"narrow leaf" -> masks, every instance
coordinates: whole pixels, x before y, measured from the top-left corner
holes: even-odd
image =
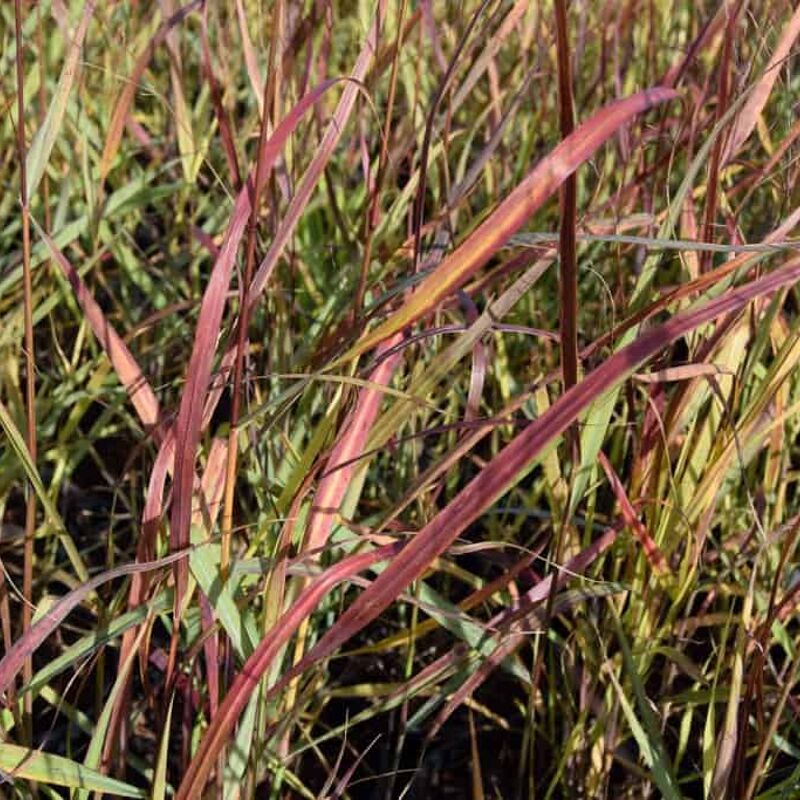
[[[79,64],[83,43],[95,6],[96,0],[86,0],[78,27],[70,43],[66,59],[53,97],[44,120],[31,145],[26,159],[27,185],[26,203],[34,196],[41,180],[54,145],[62,126],[69,96]]]
[[[149,796],[145,790],[137,788],[126,783],[106,776],[67,758],[4,742],[0,748],[0,770],[14,780],[19,779],[37,782],[41,784],[63,786],[75,789],[84,789],[89,791],[104,792],[114,796],[137,798],[145,798]]]
[[[195,476],[195,459],[201,431],[203,415],[203,403],[207,392],[229,284],[240,242],[249,218],[251,208],[250,197],[254,187],[252,177],[239,194],[221,247],[204,294],[197,323],[196,332],[178,417],[175,427],[176,451],[174,478],[174,496],[172,508],[170,534],[172,551],[178,551],[188,546],[191,515],[192,487]],[[284,119],[267,142],[260,156],[263,175],[268,176],[280,152],[306,111],[314,105],[334,81],[327,81],[306,95]],[[187,580],[187,566],[184,562],[176,567],[176,613],[179,615]]]
[[[619,385],[642,363],[664,347],[700,325],[745,306],[749,301],[800,280],[800,260],[791,263],[756,281],[728,292],[699,308],[679,314],[666,323],[648,330],[629,346],[616,353],[556,401],[549,410],[519,434],[424,528],[392,558],[391,562],[372,584],[349,606],[336,623],[295,667],[286,674],[273,690],[278,690],[312,664],[326,657],[379,615],[483,512],[530,469],[543,449],[561,434],[595,398]],[[178,800],[199,796],[215,760],[259,680],[281,647],[335,582],[386,557],[387,548],[346,559],[320,576],[288,611],[280,628],[272,630],[259,645],[237,678],[191,764],[178,793]]]

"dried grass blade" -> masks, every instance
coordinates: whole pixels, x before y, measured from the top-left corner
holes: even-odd
[[[56,90],[43,123],[31,144],[26,160],[27,182],[27,203],[34,197],[45,171],[47,163],[62,125],[70,92],[79,66],[84,39],[95,8],[96,0],[87,0],[84,6],[78,27],[72,39]]]
[[[180,23],[191,13],[203,5],[204,0],[192,0],[163,22],[137,59],[132,72],[128,78],[114,108],[111,119],[100,163],[100,185],[104,183],[121,142],[124,127],[142,77],[156,50],[166,39],[171,30]]]
[[[782,67],[785,63],[800,32],[800,7],[797,7],[783,31],[774,51],[765,69],[736,118],[729,137],[724,148],[721,163],[725,164],[733,158],[756,126],[758,119],[766,104]]]

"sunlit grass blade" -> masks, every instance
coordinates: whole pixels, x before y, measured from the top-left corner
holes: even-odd
[[[0,766],[7,779],[33,781],[37,783],[105,793],[122,797],[139,798],[146,798],[150,795],[146,790],[135,787],[122,781],[111,778],[64,757],[4,742],[0,750]]]
[[[27,197],[28,203],[35,196],[40,182],[43,176],[53,148],[61,131],[71,90],[80,64],[83,44],[96,4],[96,0],[86,0],[76,29],[69,44],[67,54],[56,89],[45,118],[30,147],[27,157]]]
[[[370,349],[380,342],[414,322],[437,307],[442,300],[461,286],[517,231],[537,208],[587,159],[615,132],[630,119],[656,105],[674,99],[677,95],[671,90],[655,88],[646,90],[604,108],[584,123],[571,135],[549,153],[472,234],[424,280],[408,301],[375,329],[367,334],[335,363],[343,363]]]

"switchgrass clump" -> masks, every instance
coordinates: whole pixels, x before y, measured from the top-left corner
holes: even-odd
[[[0,629],[0,794],[11,797],[314,798],[799,797],[797,574],[800,362],[796,73],[800,13],[785,2],[538,3],[525,0],[302,2],[17,1],[0,5],[0,315]]]

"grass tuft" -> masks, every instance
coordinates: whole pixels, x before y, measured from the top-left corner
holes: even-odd
[[[0,792],[4,797],[425,798],[692,797],[757,800],[800,797],[798,702],[800,343],[797,58],[800,12],[785,2],[540,3],[523,0],[300,2],[34,2],[0,3],[0,337]]]

